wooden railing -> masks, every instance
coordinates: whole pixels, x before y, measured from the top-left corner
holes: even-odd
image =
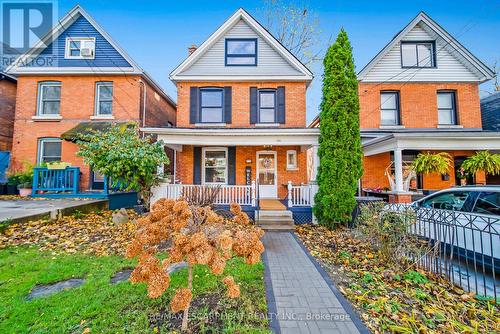
[[[217,193],[214,204],[223,205],[228,205],[234,203],[242,205],[248,205],[255,206],[256,189],[254,180],[251,185],[203,185],[181,184],[160,184],[152,189],[152,196],[151,203],[152,203],[161,198],[177,199],[184,197],[196,196],[203,193],[207,189],[217,189]]]
[[[70,192],[75,194],[78,193],[79,187],[79,181],[80,167],[67,167],[64,169],[50,169],[42,167],[35,167],[34,170],[32,192],[35,195],[38,191],[59,192]]]
[[[290,180],[288,183],[288,207],[312,207],[314,204],[314,197],[318,189],[317,184],[309,184],[293,185]]]

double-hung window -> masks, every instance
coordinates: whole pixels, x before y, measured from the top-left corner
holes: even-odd
[[[108,115],[112,115],[113,90],[113,82],[96,82],[96,90],[95,113],[96,116]]]
[[[203,174],[202,176],[204,184],[227,184],[227,176],[228,172],[227,163],[227,148],[203,148]]]
[[[223,88],[200,88],[200,115],[199,120],[203,123],[224,123],[224,109]]]
[[[403,68],[411,67],[420,68],[430,68],[435,67],[435,46],[434,42],[401,42],[401,60]]]
[[[37,115],[42,116],[60,115],[61,91],[61,82],[40,82],[38,89],[38,106]]]
[[[381,116],[381,125],[400,125],[400,111],[399,92],[395,91],[384,91],[380,93]]]
[[[95,38],[89,37],[66,37],[65,54],[65,59],[94,59],[95,53]]]
[[[44,163],[56,161],[61,161],[61,149],[62,143],[61,139],[57,138],[43,138],[39,139],[38,152],[38,163]]]
[[[276,123],[276,90],[266,89],[262,89],[264,90],[259,90],[259,119],[259,123]]]
[[[225,40],[225,66],[257,66],[257,38],[229,38]]]
[[[438,125],[457,125],[456,101],[455,92],[453,91],[438,91],[437,94],[438,118]]]

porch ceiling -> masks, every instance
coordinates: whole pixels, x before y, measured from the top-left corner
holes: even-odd
[[[394,133],[381,136],[378,138],[370,140],[363,144],[363,151],[365,156],[369,156],[391,151],[398,149],[405,150],[500,150],[500,132],[493,132],[479,131],[470,133],[456,131],[458,132],[445,132],[441,133],[435,132],[431,133],[427,132],[399,133]]]
[[[140,131],[151,134],[156,134],[159,140],[163,140],[166,145],[177,150],[182,150],[182,145],[228,146],[261,146],[265,145],[282,146],[293,146],[297,145],[304,146],[318,145],[319,129],[309,128],[277,128],[267,129],[255,128],[235,129],[205,128],[201,129],[195,128],[144,128]]]

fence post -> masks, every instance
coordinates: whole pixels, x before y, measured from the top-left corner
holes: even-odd
[[[34,168],[33,180],[32,187],[32,196],[34,196],[36,194],[38,186],[39,178],[39,172],[38,168]]]
[[[252,180],[251,183],[251,203],[252,207],[255,207],[256,205],[256,185],[255,180]]]
[[[290,181],[288,181],[288,207],[293,207],[292,194],[292,182]]]

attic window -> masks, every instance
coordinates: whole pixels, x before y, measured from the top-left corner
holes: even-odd
[[[435,62],[435,46],[434,42],[430,41],[431,42],[401,42],[401,60],[403,68],[429,68],[436,67]]]
[[[229,38],[225,40],[225,66],[257,66],[257,38],[241,38],[237,39]]]
[[[66,59],[94,59],[95,51],[95,38],[83,37],[66,37],[65,56]]]

